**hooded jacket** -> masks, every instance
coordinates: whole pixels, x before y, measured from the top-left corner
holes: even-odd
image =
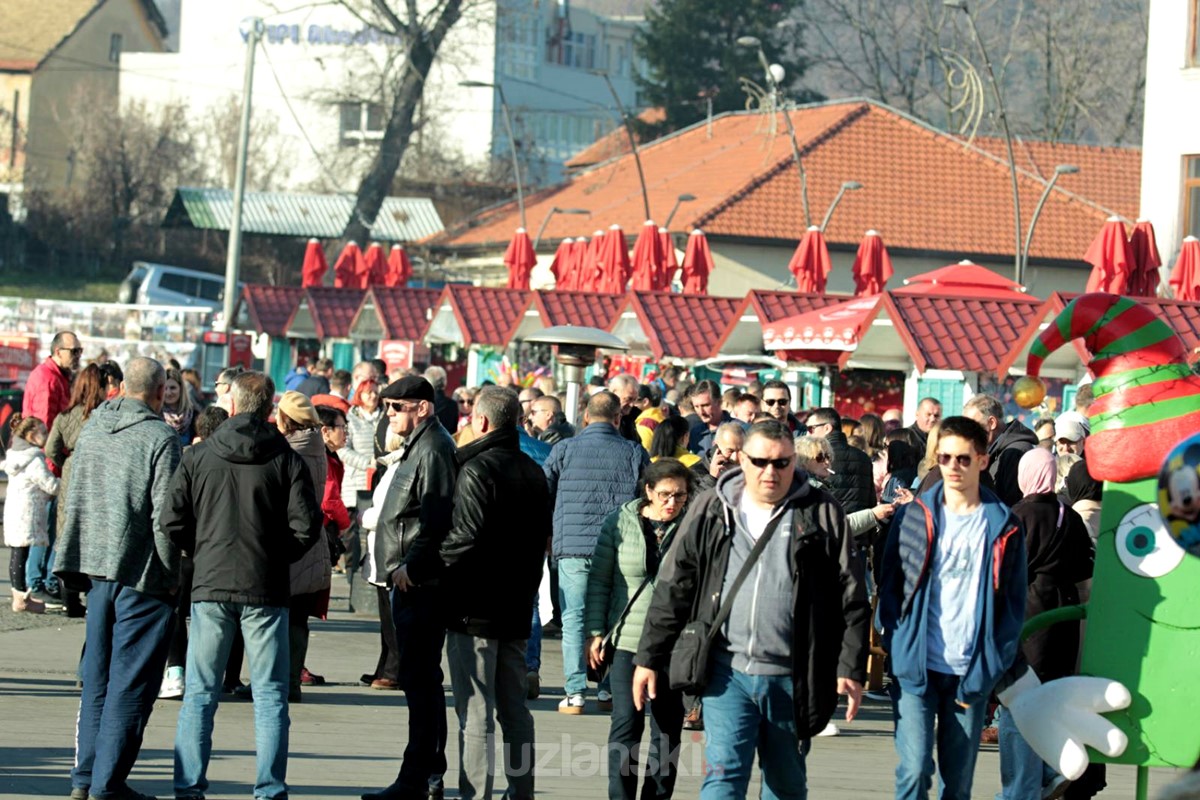
[[[326,451],[319,428],[309,428],[295,431],[285,437],[290,446],[302,459],[308,471],[318,504],[318,516],[321,528],[324,524],[324,512],[319,508],[325,492],[328,466]],[[311,547],[299,561],[293,562],[290,567],[291,590],[292,596],[316,593],[331,587],[331,565],[328,547]]]
[[[49,471],[43,452],[20,437],[13,437],[12,444],[0,466],[9,478],[3,512],[4,544],[9,547],[49,546],[48,521],[49,503],[52,496],[58,492],[60,481]]]
[[[177,590],[179,581],[179,549],[157,524],[166,507],[169,483],[180,461],[179,436],[143,401],[129,397],[118,397],[99,405],[83,428],[72,456],[72,479],[58,513],[68,516],[58,539],[55,571],[69,587],[84,588],[89,577],[113,581],[150,595],[165,596]]]
[[[248,414],[237,414],[225,422],[207,440],[186,450],[175,478],[171,482],[170,501],[161,521],[161,530],[192,557],[194,568],[192,600],[202,602],[230,602],[276,607],[287,606],[290,594],[289,565],[301,559],[319,539],[322,518],[310,471],[273,424]]]
[[[938,538],[944,526],[944,484],[939,482],[923,495],[898,509],[887,537],[880,574],[878,622],[883,632],[884,649],[890,654],[892,671],[902,690],[923,697],[927,685],[928,591],[930,583],[940,578],[931,572]],[[1010,672],[1017,660],[1025,610],[1027,565],[1024,538],[1020,522],[990,489],[980,488],[987,529],[976,610],[978,633],[966,674],[960,678],[957,700],[969,706],[987,698],[993,690],[1001,690],[1024,671],[1023,662]]]
[[[550,499],[543,472],[533,459],[520,452],[516,426],[489,432],[458,451],[459,472],[454,490],[452,524],[438,551],[444,568],[440,578],[441,604],[448,630],[480,637],[508,640],[529,638],[534,601],[542,575],[546,544],[552,532]]]
[[[794,709],[798,736],[807,739],[824,728],[836,708],[838,676],[864,682],[868,643],[869,609],[861,565],[841,507],[829,493],[809,486],[807,474],[797,470],[790,493],[777,509],[777,514],[791,514],[790,558],[791,582],[790,658]],[[733,537],[745,535],[737,528],[735,503],[746,481],[740,467],[721,475],[715,491],[702,493],[686,511],[673,545],[660,567],[634,664],[658,670],[667,669],[673,646],[684,627],[693,620],[711,623],[719,610],[727,578],[731,581]],[[737,622],[737,598],[751,599],[756,588],[752,575],[738,592],[730,625]],[[713,647],[714,656],[728,649],[719,636]]]
[[[1034,432],[1018,420],[1013,420],[996,438],[989,446],[989,474],[992,476],[998,498],[1011,508],[1022,499],[1023,495],[1018,484],[1018,466],[1021,458],[1024,454],[1038,445],[1038,439]]]

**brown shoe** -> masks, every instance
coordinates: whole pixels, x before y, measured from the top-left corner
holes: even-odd
[[[998,729],[995,727],[986,727],[982,729],[980,740],[982,744],[998,744]]]
[[[401,687],[398,682],[387,678],[378,678],[370,683],[370,688],[377,690],[397,690]]]

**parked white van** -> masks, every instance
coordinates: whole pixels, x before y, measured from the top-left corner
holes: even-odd
[[[137,261],[120,286],[118,302],[136,304],[187,306],[197,306],[220,310],[223,304],[224,290],[224,277],[211,273],[168,265]]]

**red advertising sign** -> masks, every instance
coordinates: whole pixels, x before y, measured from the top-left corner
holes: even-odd
[[[412,368],[414,360],[414,342],[410,340],[382,340],[379,345],[379,357],[386,363],[389,374],[395,370]]]
[[[39,337],[35,336],[11,335],[0,335],[0,380],[8,381],[23,382],[38,362],[40,343]]]
[[[229,338],[229,367],[240,365],[248,371],[252,368],[253,355],[251,350],[252,344],[250,334],[231,334]]]

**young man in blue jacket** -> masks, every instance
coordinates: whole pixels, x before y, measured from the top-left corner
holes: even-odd
[[[979,741],[991,692],[1003,690],[1015,677],[1026,592],[1026,558],[1024,536],[1018,521],[994,493],[980,486],[980,475],[988,468],[988,435],[980,424],[963,416],[944,419],[935,453],[944,480],[898,512],[890,530],[883,559],[878,612],[886,650],[890,653],[896,721],[895,740],[899,761],[896,773],[896,800],[926,799],[933,780],[935,745],[943,800],[969,800]]]

